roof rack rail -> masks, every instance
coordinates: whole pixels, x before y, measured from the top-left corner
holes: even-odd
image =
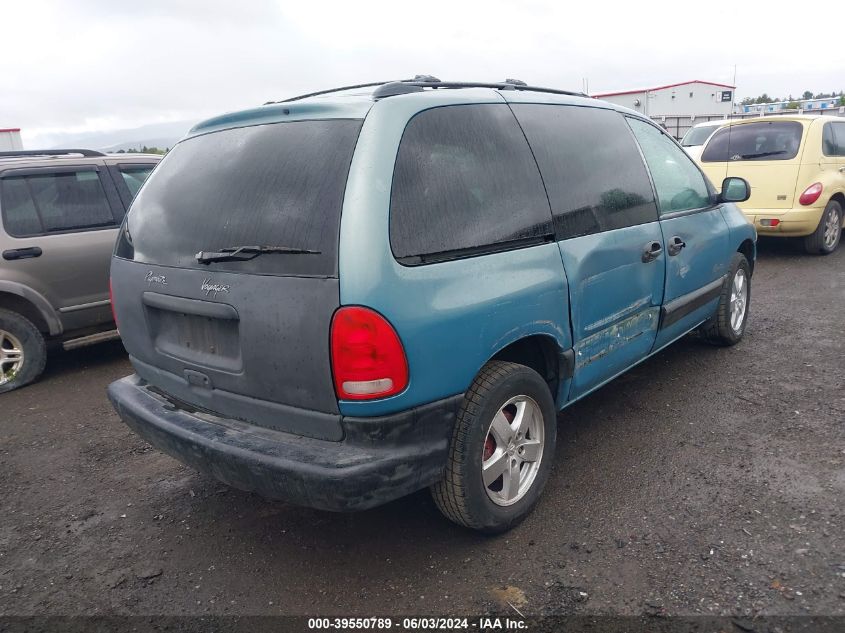
[[[278,103],[285,103],[336,92],[361,88],[365,88],[378,86],[389,83],[389,81],[383,81],[379,82],[372,82],[360,84],[345,86],[304,94],[278,101],[269,101],[264,103],[263,105],[268,105]]]
[[[431,75],[416,75],[413,79],[373,82],[339,87],[305,94],[278,101],[267,101],[263,105],[291,102],[312,97],[348,90],[375,87],[372,96],[377,99],[396,95],[422,91],[426,88],[440,88],[453,89],[477,87],[504,90],[520,90],[585,97],[590,97],[586,93],[533,86],[529,86],[524,81],[517,79],[507,79],[503,82],[497,83],[473,82],[444,82]]]
[[[59,156],[71,154],[79,154],[85,157],[92,157],[105,156],[106,154],[95,150],[81,149],[51,149],[49,150],[22,150],[0,151],[0,158],[7,157],[45,156]]]
[[[379,98],[408,93],[421,91],[425,88],[444,89],[477,88],[488,88],[502,90],[511,90],[528,91],[584,97],[590,96],[582,92],[564,90],[534,86],[530,86],[520,80],[509,79],[499,83],[473,82],[455,82],[407,80],[399,82],[392,82],[380,85],[373,93],[373,98]]]

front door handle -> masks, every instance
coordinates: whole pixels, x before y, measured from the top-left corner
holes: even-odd
[[[839,169],[840,174],[841,173],[845,173],[845,166],[841,167]]]
[[[644,251],[642,255],[642,259],[643,263],[648,263],[656,259],[661,255],[663,250],[661,242],[657,241],[652,241],[647,244]]]
[[[42,254],[42,249],[39,247],[27,247],[29,248],[12,249],[3,251],[2,255],[5,260],[15,260],[29,258],[40,257]]]
[[[682,238],[678,236],[671,237],[671,239],[667,249],[670,256],[677,256],[680,252],[686,245]]]

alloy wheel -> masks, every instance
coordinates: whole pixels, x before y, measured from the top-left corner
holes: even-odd
[[[835,207],[831,207],[826,215],[824,228],[823,239],[824,244],[827,249],[833,249],[839,239],[841,228],[841,222],[838,211]]]
[[[482,477],[487,494],[494,503],[501,506],[508,506],[517,502],[525,496],[536,478],[543,457],[544,439],[544,427],[542,411],[537,403],[531,397],[520,395],[510,399],[501,406],[495,415],[488,429],[483,447],[482,464]]]
[[[24,361],[24,356],[23,347],[18,339],[10,333],[0,329],[0,385],[3,385],[13,380],[23,367]]]
[[[732,330],[737,334],[741,332],[745,317],[748,299],[748,282],[745,270],[739,267],[734,277],[731,290],[730,305],[730,322]]]

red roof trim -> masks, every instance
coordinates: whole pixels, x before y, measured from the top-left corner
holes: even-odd
[[[0,133],[5,132],[19,132],[22,130],[19,128],[0,128]]]
[[[591,95],[596,98],[611,96],[614,96],[632,94],[644,92],[649,92],[698,83],[720,87],[735,89],[736,86],[700,80],[693,80],[689,81],[643,89],[622,91],[618,92],[611,92]]]

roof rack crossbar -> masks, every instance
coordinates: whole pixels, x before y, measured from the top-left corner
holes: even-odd
[[[0,158],[5,157],[45,156],[59,156],[71,154],[79,154],[85,157],[98,157],[105,156],[105,154],[96,150],[80,149],[50,149],[48,150],[22,150],[0,151]]]

